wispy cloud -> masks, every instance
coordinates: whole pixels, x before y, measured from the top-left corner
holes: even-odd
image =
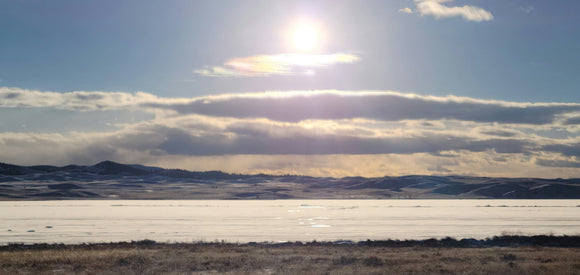
[[[431,16],[438,18],[461,17],[468,21],[480,22],[483,21],[490,21],[494,18],[491,12],[479,7],[467,5],[461,6],[448,6],[443,3],[451,3],[454,0],[415,0],[416,7],[415,12],[416,13],[423,16]],[[411,11],[411,8],[405,8],[405,10]]]
[[[521,6],[520,5],[519,10],[527,14],[531,13],[535,8],[533,8],[535,7],[530,5],[528,6]]]
[[[6,87],[0,87],[0,107],[54,107],[57,109],[85,111],[118,109],[137,105],[140,102],[146,102],[157,101],[160,99],[151,94],[140,92],[135,93],[115,92],[84,91],[80,91],[65,93],[49,92]]]
[[[261,77],[275,75],[286,75],[307,74],[311,73],[308,69],[312,68],[329,66],[337,64],[348,64],[356,62],[360,60],[359,56],[352,54],[340,53],[334,54],[290,54],[264,55],[236,58],[229,60],[221,66],[213,66],[202,69],[195,70],[194,72],[200,75],[211,77]]]
[[[152,94],[141,92],[130,93],[122,92],[81,91],[77,91],[64,93],[43,91],[31,90],[9,87],[0,87],[0,107],[8,108],[23,107],[50,107],[62,110],[88,111],[101,110],[116,110],[136,107],[141,104],[153,102],[175,103],[184,99],[168,98],[160,98]]]

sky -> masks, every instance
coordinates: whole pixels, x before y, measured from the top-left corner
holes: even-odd
[[[455,175],[560,178],[580,177],[580,20],[575,13],[580,7],[576,1],[424,0],[364,1],[187,1],[183,0],[153,1],[0,0],[0,162],[24,165],[90,165],[106,160],[199,171],[214,170],[237,173],[263,173],[342,177],[346,176]]]

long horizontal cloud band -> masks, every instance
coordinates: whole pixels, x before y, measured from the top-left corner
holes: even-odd
[[[277,137],[272,137],[263,135],[241,136],[232,137],[227,135],[214,134],[200,137],[192,135],[180,129],[159,128],[155,131],[163,134],[166,138],[163,142],[154,146],[170,154],[191,155],[256,154],[298,154],[302,155],[331,154],[402,154],[425,153],[436,153],[449,150],[458,151],[462,150],[474,152],[481,152],[489,150],[493,150],[498,153],[527,153],[533,146],[532,142],[514,139],[499,139],[477,140],[471,138],[458,136],[452,138],[446,135],[434,135],[422,137],[404,137],[370,138],[336,135]]]
[[[341,119],[364,118],[377,120],[392,121],[419,119],[430,120],[450,119],[466,121],[483,122],[514,123],[540,125],[553,123],[561,117],[561,123],[565,125],[579,125],[580,103],[524,103],[473,99],[450,96],[445,97],[425,96],[395,92],[344,92],[328,91],[306,92],[274,92],[255,94],[240,94],[191,98],[163,98],[143,92],[132,93],[114,92],[77,92],[63,93],[34,91],[15,88],[0,88],[0,107],[47,107],[64,110],[88,111],[95,110],[124,110],[129,109],[146,111],[156,109],[172,110],[182,114],[198,114],[210,116],[246,118],[265,118],[278,121],[294,122],[312,119]]]
[[[310,93],[296,93],[284,96],[275,95],[270,97],[266,94],[251,96],[244,95],[218,98],[214,99],[210,98],[196,100],[186,103],[167,104],[159,103],[147,103],[142,106],[156,108],[169,109],[182,114],[199,114],[213,116],[247,118],[266,118],[278,121],[294,122],[312,119],[341,119],[364,118],[389,121],[396,121],[408,119],[424,119],[431,120],[450,119],[479,122],[488,122],[534,124],[538,125],[552,123],[559,115],[574,112],[580,112],[580,104],[557,104],[553,103],[541,104],[501,102],[468,99],[451,97],[429,97],[389,92],[366,93],[348,92],[337,93],[329,92],[314,92]]]

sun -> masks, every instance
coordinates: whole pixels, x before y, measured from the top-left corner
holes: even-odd
[[[293,37],[294,45],[300,50],[306,51],[313,49],[317,42],[317,32],[312,26],[308,25],[300,25],[295,31]]]

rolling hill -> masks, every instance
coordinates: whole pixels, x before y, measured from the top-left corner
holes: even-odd
[[[287,175],[281,176],[260,174],[256,175],[230,174],[218,171],[195,172],[177,169],[166,169],[135,164],[123,164],[110,161],[104,161],[91,166],[70,165],[61,167],[44,165],[24,166],[0,163],[0,200],[41,200],[64,199],[476,199],[580,199],[580,179],[499,178],[459,176],[434,176],[414,175],[395,177],[364,178],[366,177],[322,178],[306,176]]]

